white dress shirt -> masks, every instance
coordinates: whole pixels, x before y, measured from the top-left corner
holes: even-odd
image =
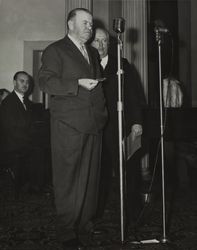
[[[69,39],[71,40],[80,51],[85,58],[88,62],[89,64],[89,59],[88,54],[86,49],[85,44],[80,44],[75,38],[68,34]]]
[[[105,57],[101,59],[101,63],[100,61],[102,67],[103,67],[104,70],[106,66],[108,61],[108,55],[105,56]]]
[[[24,95],[23,95],[15,90],[14,91],[23,105],[26,110],[26,105],[24,103]]]

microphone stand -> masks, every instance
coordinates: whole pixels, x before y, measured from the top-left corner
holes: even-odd
[[[125,236],[124,235],[124,227],[125,229],[124,222],[124,176],[124,172],[123,165],[124,167],[123,160],[123,146],[125,150],[123,138],[123,110],[122,91],[122,79],[123,69],[121,68],[122,48],[122,42],[120,37],[120,33],[118,33],[117,36],[118,43],[117,46],[118,65],[118,69],[117,73],[118,77],[118,99],[117,103],[118,121],[119,143],[119,161],[120,181],[120,212],[121,232],[121,242],[123,245]]]
[[[158,46],[159,65],[159,90],[160,108],[160,126],[161,152],[161,161],[162,179],[162,218],[163,230],[162,234],[161,243],[165,243],[168,241],[166,235],[166,214],[165,195],[165,173],[164,154],[164,140],[163,135],[164,131],[163,124],[163,103],[162,78],[161,56],[161,45],[162,41],[161,36],[161,32],[158,31],[160,30],[156,30],[156,39]]]
[[[162,184],[162,238],[161,236],[160,240],[154,239],[150,239],[138,241],[130,242],[136,244],[141,244],[168,243],[169,241],[166,236],[166,213],[165,194],[165,173],[164,154],[164,140],[163,135],[164,131],[163,122],[163,100],[162,81],[162,72],[161,53],[161,48],[162,40],[161,33],[157,28],[155,31],[156,35],[156,39],[158,47],[158,51],[159,69],[159,94],[160,114],[160,135],[161,155],[161,163],[162,177],[161,175],[162,180],[160,181],[162,181],[161,186]]]

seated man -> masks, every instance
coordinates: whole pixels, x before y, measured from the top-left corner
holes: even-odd
[[[3,98],[4,100],[6,96],[9,95],[10,92],[6,89],[0,89],[0,105],[3,100]]]
[[[41,152],[34,146],[32,137],[33,117],[32,113],[33,107],[33,103],[27,98],[26,94],[29,88],[31,78],[29,74],[23,71],[19,71],[14,75],[13,79],[14,89],[2,102],[0,108],[0,120],[1,142],[1,153],[3,157],[8,159],[12,158],[14,165],[13,171],[14,173],[16,186],[19,190],[23,187],[27,187],[29,191],[38,191],[41,184],[39,178],[38,169],[38,162],[36,162],[42,158],[40,158]]]

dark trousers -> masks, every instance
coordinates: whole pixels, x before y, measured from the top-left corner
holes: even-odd
[[[96,216],[96,220],[99,219],[103,217],[107,202],[108,202],[109,198],[113,198],[115,197],[111,197],[112,193],[113,176],[119,178],[119,159],[118,138],[118,133],[117,129],[114,125],[113,123],[109,123],[107,127],[104,130],[102,144],[101,165],[100,181],[99,186],[99,194],[97,211]]]
[[[85,134],[81,133],[62,122],[57,120],[52,120],[51,125],[52,160],[53,186],[54,184],[55,203],[57,211],[57,236],[60,241],[64,241],[76,237],[76,231],[81,230],[89,223],[96,213],[100,167],[101,136],[101,134],[95,135]]]
[[[10,168],[12,174],[12,178],[14,182],[17,194],[19,194],[22,189],[26,191],[40,191],[44,184],[44,172],[43,174],[44,156],[43,151],[41,148],[33,147],[28,147],[28,144],[26,148],[22,150],[18,150],[17,152],[5,152],[4,154],[5,160],[4,160],[7,165],[8,168]]]

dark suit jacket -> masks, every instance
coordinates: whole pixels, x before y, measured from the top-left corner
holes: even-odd
[[[53,96],[51,103],[50,111],[53,118],[61,120],[65,123],[81,132],[97,134],[103,127],[106,121],[106,117],[107,115],[105,105],[105,101],[101,84],[99,83],[96,88],[91,91],[86,90],[78,85],[78,79],[85,78],[90,78],[95,79],[101,76],[98,58],[98,52],[93,48],[87,45],[87,50],[90,61],[89,65],[79,50],[67,36],[66,37],[48,46],[43,54],[42,61],[42,66],[39,73],[39,82],[41,90]]]
[[[140,77],[134,65],[130,64],[124,57],[122,61],[124,74],[123,81],[123,95],[124,113],[126,133],[129,134],[132,124],[142,124],[142,120],[141,111],[142,105],[145,105],[145,98],[141,82]],[[117,58],[109,54],[108,62],[102,74],[108,79],[103,83],[104,92],[106,97],[107,106],[109,113],[109,119],[106,128],[109,133],[113,126],[114,130],[117,135],[118,127],[118,114],[117,110],[118,90],[117,62]]]
[[[14,91],[6,97],[1,104],[0,109],[0,131],[1,135],[0,139],[1,143],[1,152],[22,152],[23,150],[27,150],[27,147],[32,144],[31,143],[30,135],[31,131],[31,117],[30,112],[26,110],[23,106],[23,105]],[[31,105],[29,101],[29,105]]]

